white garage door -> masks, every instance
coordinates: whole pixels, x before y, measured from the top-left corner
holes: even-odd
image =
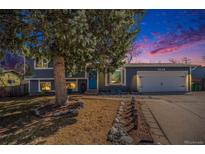
[[[138,83],[137,81],[138,86],[138,90],[141,92],[165,92],[182,91],[186,91],[188,90],[187,77],[188,72],[186,71],[139,71],[137,72],[138,76]]]

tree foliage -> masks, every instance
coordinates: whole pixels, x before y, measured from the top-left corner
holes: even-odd
[[[2,55],[7,51],[25,55],[31,57],[45,57],[52,58],[59,55],[65,57],[66,69],[70,71],[74,69],[84,69],[85,65],[91,64],[97,68],[102,69],[106,66],[114,69],[120,66],[124,61],[125,55],[129,48],[139,28],[138,24],[143,14],[144,10],[0,10],[0,54]]]

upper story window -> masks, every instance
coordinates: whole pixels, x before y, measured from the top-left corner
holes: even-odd
[[[109,84],[112,85],[122,85],[123,83],[123,70],[122,69],[118,69],[114,72],[109,74]]]
[[[48,67],[49,60],[45,58],[41,58],[40,60],[40,58],[36,58],[34,63],[35,67],[35,69],[47,69]]]

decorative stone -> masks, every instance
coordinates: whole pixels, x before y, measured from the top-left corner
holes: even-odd
[[[111,132],[111,131],[110,129],[107,136],[107,140],[111,142],[115,141],[114,140],[113,135]]]
[[[118,130],[117,128],[113,127],[111,129],[111,133],[114,134],[116,134]]]
[[[70,110],[58,112],[53,114],[53,116],[60,116],[68,114],[70,116],[74,116],[78,114],[78,110],[76,109],[68,109]]]
[[[135,124],[138,117],[138,115],[137,111],[135,107],[135,97],[132,97],[131,101],[127,102],[123,101],[121,101],[117,111],[117,113],[114,120],[113,119],[112,127],[108,133],[107,138],[113,144],[122,144],[126,145],[133,144],[134,141],[132,137],[129,136],[127,131],[125,130],[129,130],[127,128],[127,126],[137,125]]]
[[[122,117],[122,115],[118,113],[116,114],[116,118],[121,119]]]
[[[64,115],[68,112],[66,111],[62,111],[60,112],[54,113],[53,116],[59,116]]]
[[[119,123],[120,122],[119,118],[115,118],[114,122]]]
[[[118,133],[118,129],[114,127],[112,127],[109,131],[107,136],[107,140],[108,140],[112,142],[116,141],[116,137]]]
[[[121,137],[126,135],[126,133],[121,127],[118,129],[119,137]]]
[[[126,104],[122,101],[121,104],[123,106]]]
[[[128,145],[133,143],[133,139],[129,136],[122,136],[119,141],[120,144],[124,145]]]
[[[117,129],[121,127],[121,124],[119,123],[114,122],[113,125],[113,127],[117,128]]]
[[[40,113],[38,109],[33,109],[32,111],[34,115],[40,117]]]
[[[67,114],[77,115],[79,113],[77,109],[72,109],[68,110]]]
[[[84,103],[80,101],[77,101],[76,103],[78,107],[79,108],[83,108],[84,107]]]

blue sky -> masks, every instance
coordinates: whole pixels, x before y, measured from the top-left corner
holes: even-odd
[[[136,46],[132,52],[137,53],[141,52],[135,57],[133,62],[167,62],[171,57],[179,61],[184,57],[190,58],[193,64],[200,64],[205,65],[205,61],[203,61],[202,57],[205,56],[205,10],[147,10],[145,15],[140,25],[140,31],[135,38],[135,42],[133,46]]]

